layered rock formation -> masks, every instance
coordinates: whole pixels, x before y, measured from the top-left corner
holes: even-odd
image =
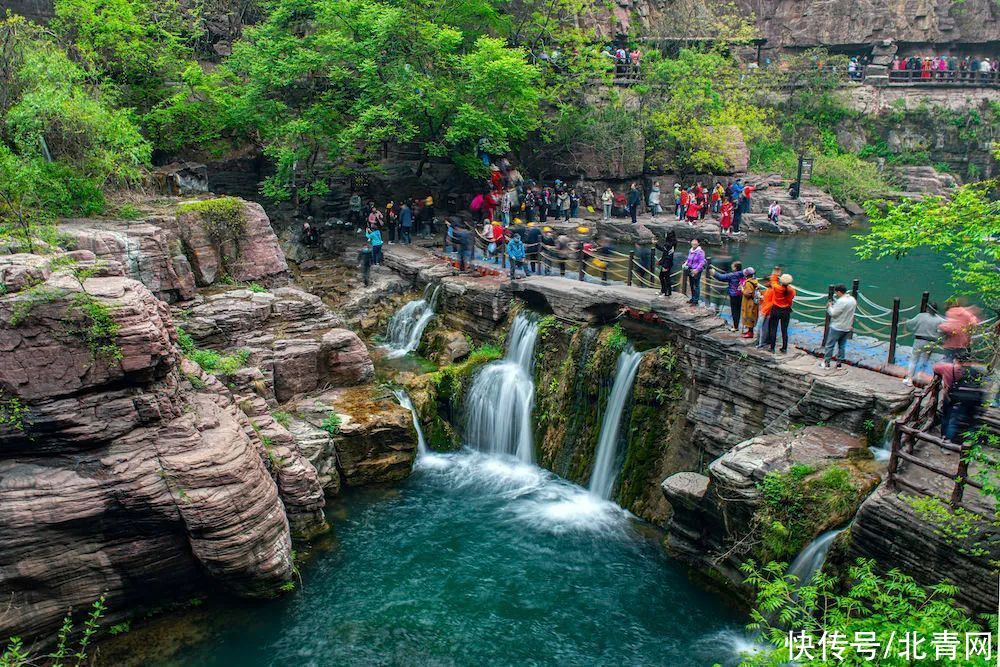
[[[250,363],[260,369],[276,400],[282,402],[327,386],[346,386],[364,383],[372,378],[374,367],[364,343],[352,331],[342,328],[340,320],[327,309],[320,298],[293,287],[283,287],[270,292],[253,292],[247,289],[234,289],[199,298],[191,305],[178,306],[178,319],[198,345],[223,350],[238,348],[250,351]]]
[[[275,461],[244,413],[221,384],[192,365],[180,363],[169,309],[139,282],[120,276],[121,266],[79,263],[72,269],[50,271],[28,261],[19,269],[8,259],[4,272],[6,296],[0,297],[0,535],[0,590],[9,591],[10,612],[0,616],[0,635],[32,636],[56,628],[69,607],[84,608],[105,592],[113,618],[135,613],[151,601],[180,600],[211,583],[243,596],[272,596],[292,575],[291,536],[285,508],[293,508],[297,526],[311,530],[324,525],[318,484],[292,443],[285,441]],[[32,273],[45,281],[27,288],[17,277]]]
[[[774,559],[788,561],[813,538],[828,529],[844,526],[879,479],[865,459],[856,460],[852,457],[862,453],[865,445],[862,441],[839,430],[826,427],[807,427],[800,430],[753,438],[736,446],[708,465],[707,475],[691,472],[680,472],[664,479],[661,491],[674,509],[668,528],[667,546],[671,553],[704,571],[712,571],[723,574],[735,591],[744,593],[739,566],[751,557],[762,563]],[[788,516],[780,505],[790,501],[779,494],[786,484],[790,494],[802,495],[801,504],[793,510],[801,516]],[[774,475],[771,486],[764,483],[769,474]],[[785,525],[794,521],[802,526]]]

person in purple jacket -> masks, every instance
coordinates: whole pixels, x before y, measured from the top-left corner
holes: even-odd
[[[716,271],[714,274],[715,279],[727,283],[727,291],[729,298],[734,330],[738,333],[742,308],[742,284],[745,279],[742,269],[742,264],[738,261],[734,261],[731,266],[731,272],[725,273],[720,273]]]
[[[706,263],[705,251],[701,248],[698,239],[691,240],[691,247],[684,266],[688,273],[691,290],[691,299],[687,302],[691,305],[698,305],[700,298],[701,277]]]

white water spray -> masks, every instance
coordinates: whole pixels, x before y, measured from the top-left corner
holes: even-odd
[[[596,459],[589,486],[589,491],[603,499],[609,499],[618,474],[617,458],[621,421],[626,404],[631,394],[634,381],[642,355],[629,346],[618,355],[615,378],[604,415],[597,450]]]
[[[466,423],[465,440],[467,445],[482,452],[515,456],[521,461],[529,463],[533,461],[533,445],[531,416],[534,397],[532,370],[535,344],[538,332],[536,324],[520,313],[515,319],[508,335],[508,348],[504,358],[490,363],[477,374],[465,402]]]
[[[436,303],[440,288],[440,284],[426,286],[423,298],[405,303],[392,317],[388,325],[385,347],[390,350],[388,357],[399,357],[413,352],[418,348],[423,333],[430,320],[434,315]]]
[[[428,452],[426,443],[418,417],[417,413],[408,394],[403,389],[392,390],[400,405],[410,411],[413,424],[417,435],[418,445],[417,457],[424,457]]]

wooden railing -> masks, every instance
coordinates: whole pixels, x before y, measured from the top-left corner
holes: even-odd
[[[922,496],[940,497],[933,489],[916,484],[902,476],[899,469],[901,462],[922,468],[953,482],[952,492],[947,500],[953,508],[963,507],[974,512],[979,511],[962,503],[966,485],[981,490],[983,485],[969,477],[969,454],[973,443],[956,444],[930,432],[939,420],[937,415],[941,385],[941,376],[935,376],[933,381],[921,392],[916,394],[904,414],[894,422],[893,428],[887,481],[890,487],[897,490],[901,487]],[[947,470],[916,455],[914,450],[917,443],[927,443],[946,451],[959,454],[957,470]]]

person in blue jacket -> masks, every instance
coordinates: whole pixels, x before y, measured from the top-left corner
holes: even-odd
[[[401,237],[401,241],[406,244],[412,244],[411,234],[413,223],[413,213],[411,208],[407,202],[404,202],[399,214],[399,221]]]
[[[382,240],[380,230],[369,227],[366,230],[366,237],[370,244],[372,249],[372,263],[376,265],[382,264],[383,257],[382,252]]]
[[[742,269],[742,264],[737,261],[732,263],[731,272],[725,273],[714,272],[715,279],[727,283],[727,292],[729,296],[734,331],[738,333],[740,329],[739,325],[741,316],[743,295],[742,292],[742,284],[745,279]]]
[[[525,277],[527,277],[527,270],[525,265],[525,261],[526,250],[519,234],[514,234],[508,244],[507,249],[508,257],[510,261],[510,278],[512,282],[515,278],[516,268],[520,267]]]

